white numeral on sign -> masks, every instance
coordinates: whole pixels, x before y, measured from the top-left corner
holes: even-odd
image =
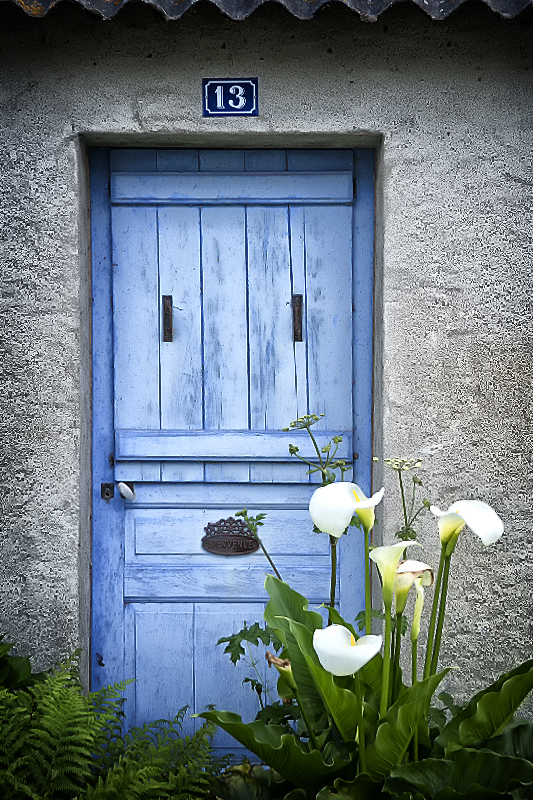
[[[244,87],[237,85],[232,85],[229,90],[230,94],[236,95],[235,99],[229,99],[229,105],[236,109],[242,108],[245,104],[246,100]]]
[[[223,92],[223,85],[218,85],[215,91],[217,100],[217,104],[216,105],[217,109],[222,110],[224,109]]]

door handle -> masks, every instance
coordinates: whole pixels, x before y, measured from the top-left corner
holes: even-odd
[[[303,310],[303,294],[292,294],[293,336],[293,342],[303,342],[303,326],[302,322]]]
[[[173,304],[171,295],[162,295],[163,321],[163,342],[173,342]]]

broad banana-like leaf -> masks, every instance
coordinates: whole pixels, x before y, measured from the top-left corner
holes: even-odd
[[[348,689],[339,687],[335,682],[334,676],[325,670],[320,664],[313,646],[313,636],[310,630],[300,623],[289,620],[290,629],[301,651],[305,658],[310,672],[324,704],[335,723],[344,741],[347,742],[355,738],[357,726],[357,701],[353,692]]]
[[[374,782],[367,773],[361,773],[352,781],[347,781],[340,778],[335,781],[333,786],[326,786],[316,795],[316,800],[383,800],[392,796],[382,792],[382,781]]]
[[[264,613],[264,617],[269,626],[279,633],[281,641],[285,644],[283,636],[288,627],[282,620],[290,619],[303,624],[312,631],[323,626],[322,616],[317,612],[308,610],[308,600],[302,595],[295,591],[286,583],[268,574],[265,581],[265,588],[270,597]]]
[[[339,758],[326,763],[318,750],[305,751],[297,738],[287,733],[281,726],[267,725],[257,720],[250,723],[244,723],[239,715],[231,712],[212,710],[196,715],[217,724],[293,785],[304,789],[317,783],[332,781],[350,762]]]
[[[366,751],[367,771],[374,780],[388,775],[393,767],[401,762],[414,733],[418,728],[420,723],[427,715],[431,698],[437,687],[449,670],[444,671],[417,683],[406,689],[402,695],[390,708],[378,727],[374,742],[368,746]]]
[[[307,660],[303,654],[291,628],[291,622],[296,622],[309,631],[311,638],[315,629],[322,628],[323,620],[319,613],[307,610],[308,601],[305,597],[296,592],[287,584],[271,576],[267,576],[265,586],[270,595],[270,599],[267,605],[264,616],[267,623],[276,632],[283,643],[285,652],[290,661],[294,678],[298,688],[299,699],[311,722],[317,729],[323,726],[326,721],[326,710],[308,665]]]
[[[474,696],[461,712],[451,719],[436,739],[433,746],[432,755],[439,755],[443,752],[448,756],[453,750],[462,747],[467,747],[479,741],[500,734],[533,687],[533,660],[528,660],[510,672],[502,675],[497,681]]]
[[[476,749],[488,749],[500,755],[522,758],[527,760],[533,763],[533,723],[522,720],[508,725],[502,734],[476,743],[473,747]]]
[[[414,763],[398,765],[391,770],[391,775],[385,782],[385,789],[398,795],[408,790],[421,792],[424,797],[434,800],[465,800],[498,800],[503,796],[509,796],[510,792],[520,787],[533,785],[533,765],[524,759],[502,756],[487,750],[475,750],[468,748],[462,748],[452,753],[452,759],[436,759],[430,758]]]

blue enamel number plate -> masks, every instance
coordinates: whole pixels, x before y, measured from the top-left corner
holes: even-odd
[[[258,78],[234,79],[207,79],[203,80],[203,117],[222,116],[258,116]]]

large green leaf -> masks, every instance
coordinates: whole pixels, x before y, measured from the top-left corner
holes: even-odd
[[[284,645],[285,653],[289,660],[298,689],[299,700],[315,728],[323,727],[326,720],[325,707],[306,659],[290,626],[294,623],[300,624],[311,636],[316,628],[322,628],[323,620],[319,613],[307,610],[308,602],[306,598],[293,590],[289,585],[271,576],[267,576],[265,587],[271,596],[263,615],[268,624],[278,635]]]
[[[502,734],[478,742],[472,746],[476,749],[489,749],[500,755],[522,758],[527,760],[533,763],[533,723],[524,720],[511,723],[507,726]]]
[[[424,796],[433,800],[454,800],[458,798],[472,800],[495,800],[507,795],[519,786],[533,786],[533,765],[524,759],[502,756],[487,750],[476,750],[463,748],[454,752],[452,759],[427,759],[414,763],[398,765],[391,770],[391,774],[384,784],[388,791],[399,794],[409,789],[420,791]]]
[[[312,631],[323,626],[323,618],[317,611],[308,611],[308,600],[302,595],[295,591],[286,583],[268,574],[265,581],[265,588],[270,597],[264,613],[264,618],[270,627],[278,632],[281,640],[285,644],[283,634],[287,631],[288,627],[286,620],[293,620],[306,626]]]
[[[352,691],[337,685],[332,674],[323,669],[318,660],[313,645],[313,635],[309,629],[300,623],[289,620],[290,629],[300,649],[306,660],[310,673],[321,696],[323,702],[334,721],[344,741],[354,740],[357,727],[357,700]]]
[[[326,786],[316,795],[316,800],[374,800],[390,798],[390,794],[382,792],[382,781],[374,782],[367,773],[361,773],[352,781],[347,781],[339,778],[335,781],[333,786]]]
[[[243,723],[240,716],[232,712],[212,710],[196,715],[217,724],[293,785],[300,788],[305,788],[318,782],[322,783],[332,781],[349,762],[338,758],[326,763],[318,750],[305,751],[297,738],[291,734],[287,734],[281,726],[267,725],[257,720],[250,723]]]
[[[414,733],[418,728],[420,723],[427,715],[431,698],[437,687],[449,670],[445,670],[407,688],[400,698],[392,705],[378,727],[374,742],[366,749],[367,765],[367,770],[373,779],[388,775],[393,766],[401,762]]]
[[[469,746],[479,741],[500,734],[510,720],[525,698],[533,688],[533,660],[528,660],[509,673],[505,673],[494,683],[474,696],[461,712],[456,715],[444,728],[436,739],[432,753],[437,756],[444,751],[447,755],[456,748]]]

